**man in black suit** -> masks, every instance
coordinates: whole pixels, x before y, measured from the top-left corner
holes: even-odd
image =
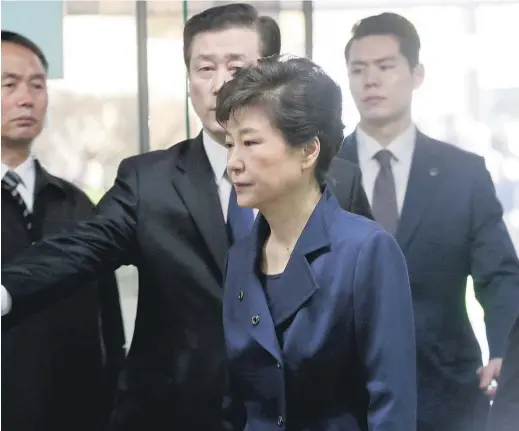
[[[55,237],[35,246],[14,264],[3,269],[2,280],[12,298],[12,314],[24,315],[42,307],[45,303],[74,290],[76,283],[104,271],[111,271],[123,264],[134,264],[139,270],[139,299],[134,336],[120,383],[118,401],[110,424],[113,430],[161,430],[218,431],[223,417],[222,401],[225,390],[225,367],[221,309],[223,272],[233,226],[227,222],[227,207],[236,206],[226,172],[227,151],[224,146],[225,133],[215,119],[216,94],[221,86],[238,68],[255,62],[261,57],[279,53],[279,44],[272,46],[264,41],[274,39],[263,37],[257,12],[251,5],[232,4],[209,9],[191,18],[184,28],[184,57],[189,76],[192,103],[203,124],[203,131],[198,137],[181,142],[167,150],[156,151],[126,159],[121,163],[115,183],[100,202],[95,219],[78,224],[70,234]],[[336,181],[341,187],[342,203],[348,209],[370,214],[361,186],[358,168],[349,163],[339,163]]]
[[[500,376],[498,389],[493,403],[491,409],[488,422],[487,431],[516,431],[519,427],[519,318],[517,318],[510,334],[507,350],[503,362],[503,367]]]
[[[385,13],[364,19],[356,25],[345,52],[350,81],[350,89],[362,119],[355,132],[345,140],[339,156],[359,164],[362,171],[363,181],[376,220],[396,237],[406,257],[410,276],[414,306],[417,344],[418,394],[418,431],[476,431],[483,428],[489,407],[489,399],[485,394],[492,395],[491,382],[499,376],[508,331],[518,313],[519,299],[519,266],[515,252],[502,218],[503,213],[490,176],[481,157],[427,137],[413,125],[411,117],[412,92],[422,84],[424,68],[419,62],[420,40],[414,26],[398,14]],[[468,276],[472,276],[476,295],[484,309],[490,352],[490,362],[481,367],[481,352],[467,315],[465,296]]]
[[[90,286],[85,286],[66,299],[30,317],[21,324],[15,324],[8,315],[2,323],[2,429],[8,431],[67,431],[71,429],[89,431],[103,427],[111,410],[118,370],[124,362],[124,332],[117,285],[113,273],[109,273]],[[93,206],[85,194],[71,184],[48,173],[31,154],[32,142],[42,130],[48,99],[46,84],[47,60],[39,48],[27,38],[12,32],[2,31],[2,252],[1,259],[3,268],[30,247],[33,242],[68,229],[77,221],[89,218],[93,212]]]

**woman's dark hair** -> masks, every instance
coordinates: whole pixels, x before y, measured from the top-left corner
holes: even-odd
[[[281,131],[288,145],[296,148],[309,144],[317,137],[320,142],[320,152],[315,172],[318,183],[323,184],[332,160],[339,150],[344,137],[342,118],[342,96],[340,87],[316,64],[305,58],[289,58],[269,57],[259,61],[257,65],[239,70],[230,81],[223,85],[217,97],[216,120],[224,126],[235,112],[243,108],[254,106],[263,108],[273,126]]]

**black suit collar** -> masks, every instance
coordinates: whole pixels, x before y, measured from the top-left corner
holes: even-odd
[[[403,250],[409,244],[428,206],[433,199],[439,188],[439,186],[444,177],[442,170],[442,161],[440,156],[437,152],[437,147],[430,138],[417,129],[416,136],[416,145],[414,150],[404,203],[398,227],[395,236]],[[358,164],[358,145],[355,131],[344,139],[339,156]]]
[[[213,171],[203,146],[201,133],[195,138],[177,145],[182,145],[173,172],[173,183],[179,195],[187,208],[219,269],[223,275],[226,256],[229,246],[229,240]]]
[[[63,181],[56,177],[52,175],[45,169],[41,165],[38,160],[34,160],[36,174],[35,177],[35,184],[34,195],[36,196],[44,189],[49,186],[58,191],[66,195],[66,189]]]

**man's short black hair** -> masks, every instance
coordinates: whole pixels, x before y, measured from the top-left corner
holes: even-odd
[[[1,30],[1,39],[2,43],[11,43],[25,48],[31,51],[37,56],[46,72],[48,71],[49,64],[42,50],[32,41],[28,38],[18,33],[5,30]]]
[[[191,50],[193,39],[199,34],[207,32],[226,30],[232,28],[252,28],[257,30],[260,37],[261,45],[261,56],[265,57],[279,54],[280,50],[281,40],[279,28],[273,19],[268,17],[260,17],[257,11],[252,5],[244,3],[235,3],[227,5],[218,6],[207,9],[192,17],[186,22],[183,33],[183,54],[186,67],[189,67],[191,56]]]
[[[235,112],[243,108],[254,106],[264,109],[274,127],[281,131],[288,145],[295,147],[301,147],[308,144],[317,137],[320,142],[320,152],[315,172],[318,183],[323,184],[331,162],[338,151],[344,138],[342,118],[342,96],[340,87],[317,65],[307,58],[294,58],[284,59],[277,57],[269,57],[260,60],[257,65],[241,69],[235,73],[234,78],[223,85],[217,97],[216,120],[224,126]]]
[[[411,69],[414,69],[419,63],[419,54],[421,46],[420,38],[414,25],[404,17],[395,13],[386,12],[381,14],[367,17],[356,23],[352,29],[352,36],[346,45],[345,52],[346,61],[348,61],[351,48],[354,41],[366,37],[376,35],[387,35],[392,36],[398,41],[401,53],[407,60]]]
[[[281,52],[281,32],[278,24],[272,17],[266,16],[260,16],[259,19],[259,29],[261,41],[263,49],[262,56],[265,57],[272,56],[274,55],[279,56]]]

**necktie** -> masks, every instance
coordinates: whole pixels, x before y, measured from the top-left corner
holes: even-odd
[[[22,197],[16,189],[17,187],[22,181],[18,174],[12,171],[8,171],[2,179],[1,183],[2,189],[6,190],[11,196],[16,203],[23,218],[28,232],[30,232],[33,226],[32,219],[32,214],[27,207]]]
[[[252,208],[242,208],[238,206],[236,192],[234,187],[232,187],[229,201],[227,217],[227,223],[230,234],[231,244],[246,236],[250,231],[254,222],[254,214]]]
[[[396,231],[399,217],[397,203],[395,182],[391,166],[391,161],[393,157],[392,153],[388,150],[381,150],[373,157],[378,161],[380,168],[375,181],[373,196],[372,210],[376,221],[388,232],[394,235]]]

